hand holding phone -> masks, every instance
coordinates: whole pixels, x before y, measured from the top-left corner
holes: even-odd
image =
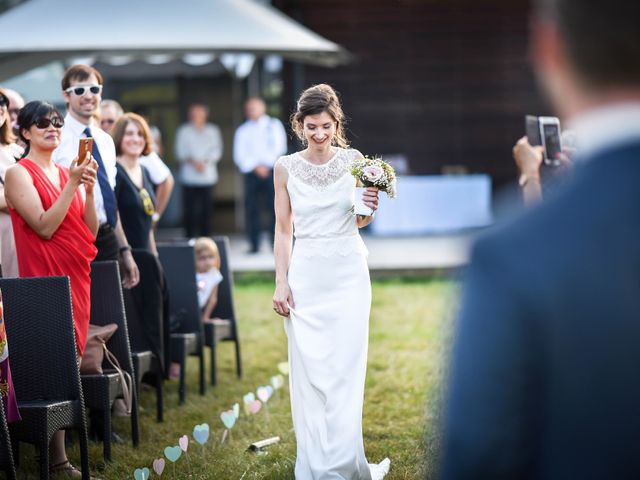
[[[85,138],[80,138],[79,142],[78,155],[78,165],[81,165],[88,161],[87,153],[91,154],[92,150],[93,140],[95,140],[91,137],[87,137]]]

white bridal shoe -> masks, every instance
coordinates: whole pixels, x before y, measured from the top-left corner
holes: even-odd
[[[386,458],[378,464],[369,464],[371,475],[372,480],[382,480],[386,475],[389,471],[390,465],[390,458]]]

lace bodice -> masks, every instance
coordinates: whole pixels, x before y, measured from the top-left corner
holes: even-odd
[[[282,165],[288,173],[287,188],[292,209],[296,247],[303,247],[306,251],[324,255],[338,252],[345,255],[355,250],[366,251],[359,235],[355,216],[350,211],[353,205],[356,181],[350,172],[353,160],[361,156],[357,150],[338,148],[336,154],[324,165],[316,165],[309,162],[299,153],[281,157],[275,165]]]

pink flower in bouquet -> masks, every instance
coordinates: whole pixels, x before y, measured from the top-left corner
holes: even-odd
[[[373,183],[381,179],[384,174],[383,168],[376,166],[365,166],[363,170],[364,177],[369,181]]]

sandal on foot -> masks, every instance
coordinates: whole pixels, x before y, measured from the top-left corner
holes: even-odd
[[[79,470],[70,463],[69,460],[65,460],[65,461],[49,466],[49,474],[62,474],[69,478],[74,479],[82,479],[82,474],[80,470]]]

